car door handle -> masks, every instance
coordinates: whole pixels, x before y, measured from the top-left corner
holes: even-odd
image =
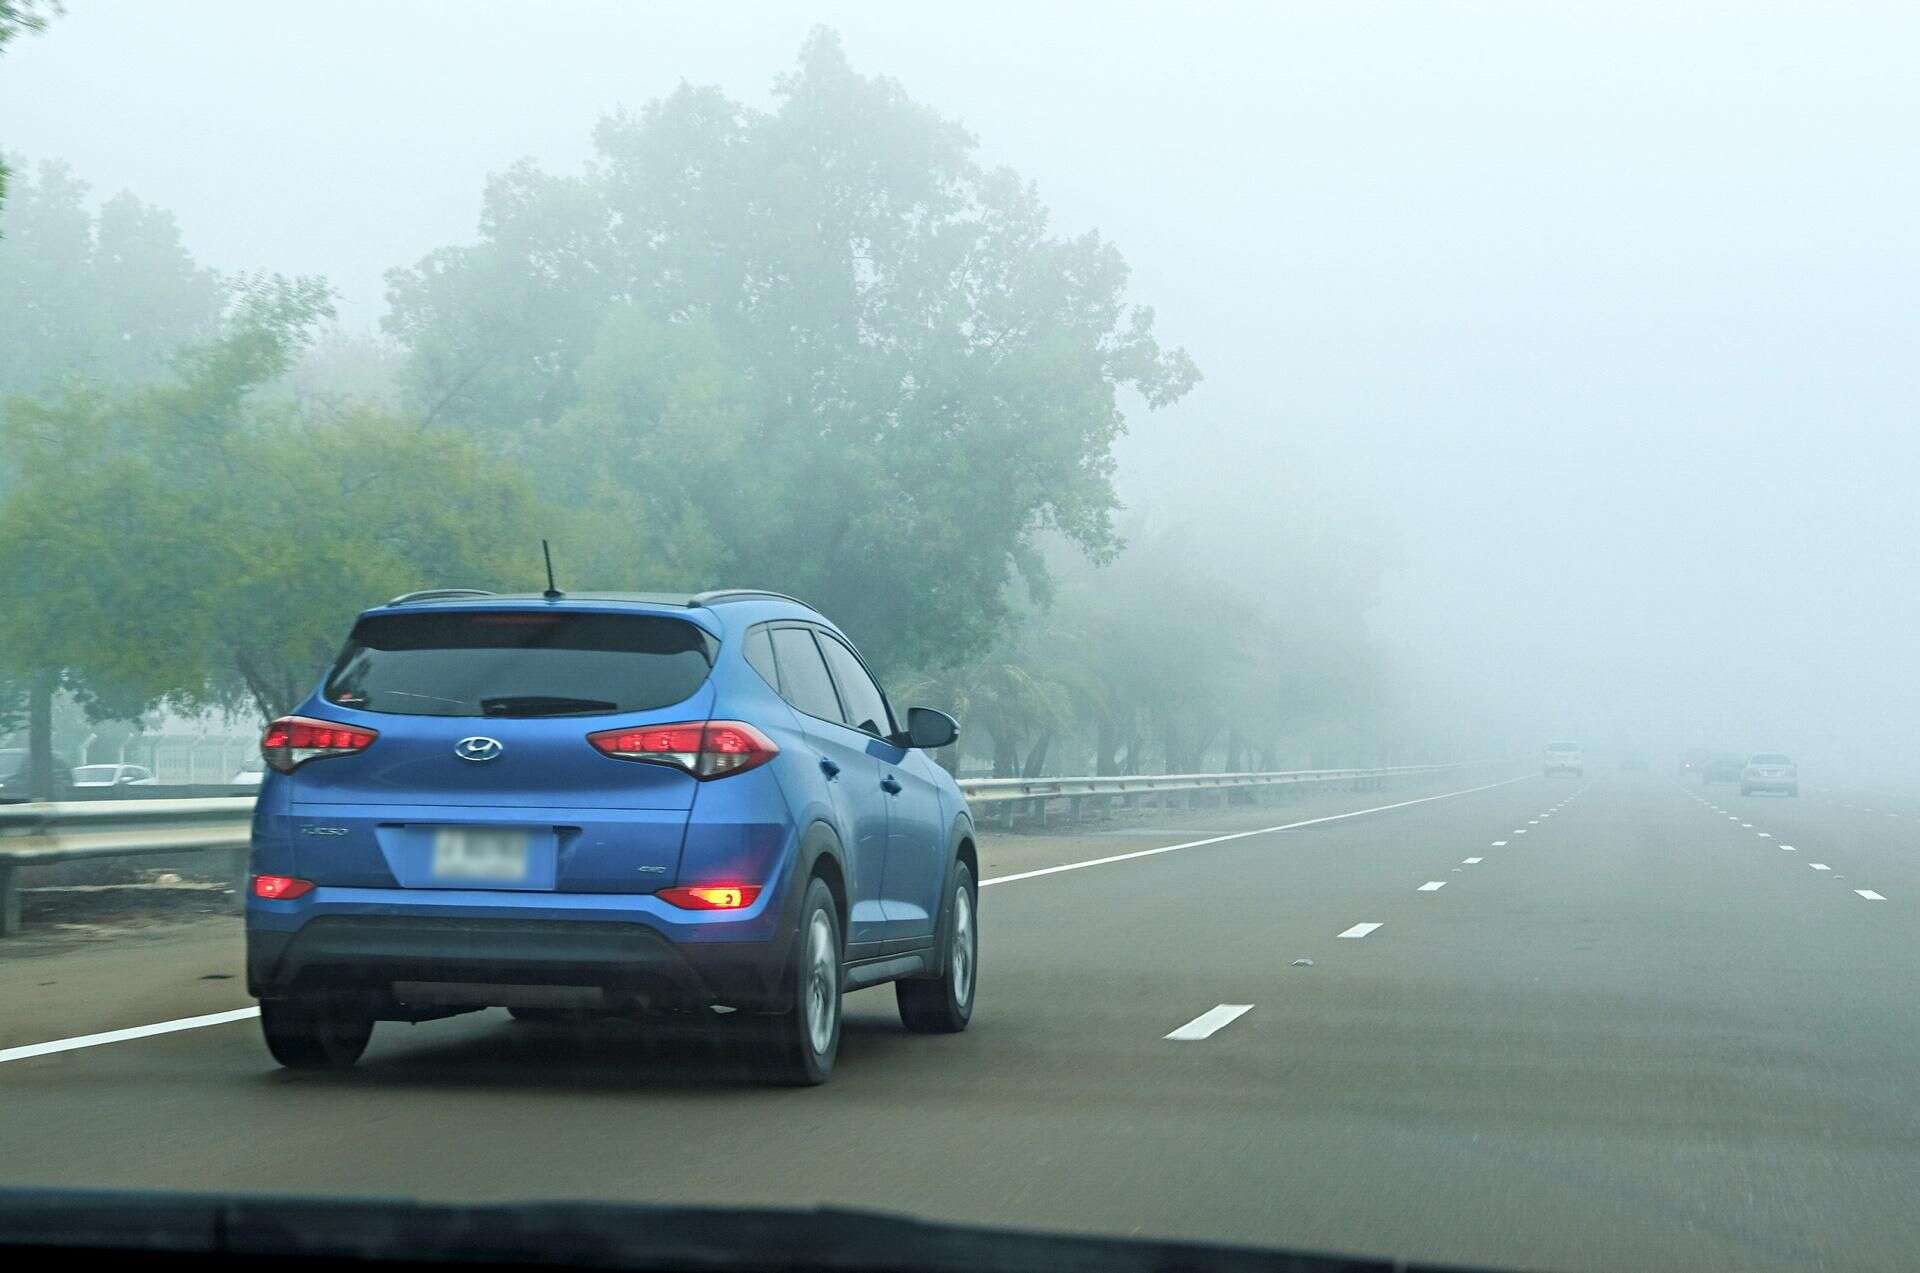
[[[882,779],[880,784],[882,788],[891,794],[897,794],[903,790],[902,785],[889,773]]]
[[[840,771],[840,766],[831,760],[823,757],[819,760],[820,767],[828,780],[836,778]]]

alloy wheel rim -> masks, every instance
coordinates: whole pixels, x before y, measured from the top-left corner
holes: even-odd
[[[956,891],[954,902],[954,945],[951,960],[954,996],[957,1002],[963,1005],[970,1001],[975,953],[973,942],[973,926],[970,891],[962,884]]]
[[[816,912],[810,921],[807,950],[807,985],[805,1003],[809,1040],[816,1055],[824,1055],[831,1043],[837,1010],[834,981],[835,965],[831,927],[824,913]]]

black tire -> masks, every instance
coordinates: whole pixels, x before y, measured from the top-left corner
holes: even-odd
[[[844,949],[840,918],[832,893],[823,880],[810,879],[801,905],[787,980],[787,1005],[770,1019],[771,1035],[767,1069],[770,1080],[793,1087],[823,1084],[831,1075],[840,1043],[844,970]]]
[[[531,1023],[554,1023],[569,1020],[580,1015],[561,1008],[522,1006],[521,1007],[509,1006],[508,1011],[514,1020]]]
[[[978,955],[977,888],[967,862],[957,859],[948,882],[941,923],[944,949],[939,978],[903,980],[896,983],[897,1004],[901,1020],[909,1031],[932,1034],[959,1033],[969,1025],[977,989]]]
[[[260,1018],[267,1049],[282,1066],[294,1070],[328,1070],[349,1068],[358,1061],[368,1044],[374,1023],[372,1005],[362,996],[347,994],[309,994],[291,997],[263,999],[260,1004]]]

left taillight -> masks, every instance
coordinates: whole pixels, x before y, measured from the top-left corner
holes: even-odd
[[[759,729],[741,721],[713,720],[702,722],[680,722],[597,731],[587,735],[587,741],[603,754],[617,759],[675,766],[702,780],[732,775],[762,765],[778,754],[778,746]]]
[[[261,751],[266,764],[278,772],[288,773],[309,760],[362,752],[378,738],[378,731],[295,715],[277,719],[268,726],[261,741]]]
[[[291,900],[304,896],[315,888],[314,882],[300,878],[271,875],[256,875],[252,881],[252,892],[257,897],[269,900]]]

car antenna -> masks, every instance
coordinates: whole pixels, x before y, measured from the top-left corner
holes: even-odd
[[[548,540],[542,538],[542,547],[547,576],[547,587],[543,593],[544,598],[550,600],[560,599],[565,595],[555,586],[554,572]]]

